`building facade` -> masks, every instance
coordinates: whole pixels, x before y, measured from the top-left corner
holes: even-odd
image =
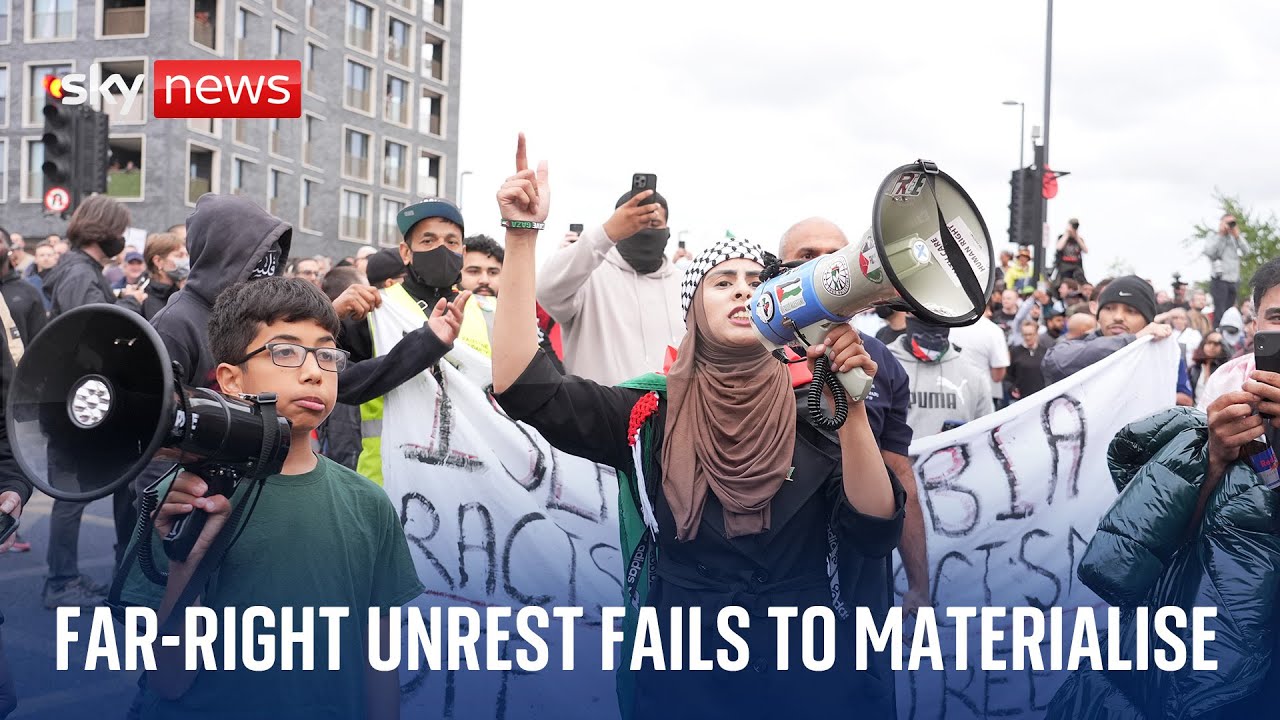
[[[31,239],[63,231],[66,222],[43,212],[43,77],[87,71],[92,62],[101,64],[103,78],[117,72],[127,80],[145,76],[139,100],[126,115],[116,103],[104,101],[101,109],[109,114],[111,154],[107,193],[129,205],[133,227],[152,233],[185,221],[201,193],[241,193],[294,226],[294,254],[352,255],[361,244],[389,246],[399,243],[395,213],[421,196],[455,196],[462,0],[0,0],[0,224]],[[303,115],[300,119],[186,120],[151,118],[152,63],[165,59],[300,59],[303,66]]]

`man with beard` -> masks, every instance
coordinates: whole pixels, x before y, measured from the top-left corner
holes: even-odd
[[[1042,362],[1043,375],[1047,384],[1052,384],[1106,358],[1141,337],[1151,335],[1159,341],[1169,337],[1174,333],[1169,325],[1155,322],[1156,300],[1154,291],[1149,283],[1137,276],[1130,275],[1115,279],[1098,295],[1097,330],[1079,338],[1067,338],[1060,341],[1047,351]],[[1176,392],[1178,405],[1193,406],[1193,393],[1188,377],[1185,359],[1179,354]]]
[[[460,340],[483,355],[489,355],[488,329],[469,291],[458,289],[463,263],[463,217],[457,206],[444,198],[427,198],[400,211],[396,222],[404,238],[399,247],[400,257],[407,270],[404,281],[384,289],[385,301],[422,311],[424,324],[380,355],[375,349],[367,316],[343,320],[338,345],[349,352],[356,367],[378,368],[376,372],[365,372],[354,378],[350,369],[340,378],[338,402],[359,404],[362,436],[358,472],[378,484],[382,484],[381,429],[384,395],[438,362]],[[464,307],[473,311],[464,315]],[[376,357],[378,362],[366,363]]]
[[[678,346],[685,328],[680,299],[682,272],[664,257],[669,236],[667,200],[653,191],[629,192],[618,200],[614,214],[602,225],[585,228],[580,240],[559,249],[541,269],[537,281],[537,301],[562,327],[565,364],[567,372],[608,386],[663,368],[667,346]]]

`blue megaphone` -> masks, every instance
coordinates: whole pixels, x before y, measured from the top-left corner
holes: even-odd
[[[767,280],[757,288],[749,305],[754,327],[763,344],[772,349],[820,344],[830,328],[871,307],[891,304],[928,322],[949,326],[968,326],[980,319],[994,283],[994,254],[985,223],[969,195],[934,163],[922,160],[893,170],[881,184],[873,205],[872,226],[858,243],[815,259]],[[866,399],[873,380],[859,368],[836,376],[854,402]]]

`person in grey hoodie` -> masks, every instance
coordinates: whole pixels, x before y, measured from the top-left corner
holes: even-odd
[[[1216,235],[1210,238],[1203,253],[1211,260],[1211,276],[1210,291],[1215,311],[1215,327],[1221,324],[1225,309],[1233,307],[1236,303],[1241,264],[1241,257],[1249,252],[1249,246],[1241,237],[1237,220],[1231,213],[1223,215]]]
[[[587,228],[578,241],[563,247],[541,268],[537,278],[537,303],[561,325],[564,345],[564,365],[567,372],[609,386],[663,368],[667,347],[677,347],[684,334],[684,316],[680,307],[681,283],[685,273],[663,255],[670,236],[666,199],[648,190],[639,193],[629,192],[618,200],[615,212],[603,225]]]
[[[994,412],[989,373],[975,364],[961,359],[961,350],[950,344],[948,328],[928,324],[909,314],[905,332],[899,339],[888,346],[892,356],[899,360],[907,374],[911,401],[906,420],[916,439],[936,434]]]

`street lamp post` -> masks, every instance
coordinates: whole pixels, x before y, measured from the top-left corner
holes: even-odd
[[[1001,103],[1006,106],[1020,106],[1020,128],[1019,169],[1025,167],[1024,159],[1025,139],[1025,103],[1019,101],[1007,100]]]

